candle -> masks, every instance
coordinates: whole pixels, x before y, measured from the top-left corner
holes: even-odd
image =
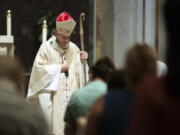
[[[43,21],[42,30],[42,42],[45,42],[47,39],[47,24],[46,20]]]
[[[8,10],[7,13],[7,36],[11,36],[11,10]]]

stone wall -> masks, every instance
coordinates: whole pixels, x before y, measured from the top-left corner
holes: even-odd
[[[132,44],[136,42],[136,28],[137,22],[136,18],[137,13],[136,12],[137,4],[137,0],[97,0],[97,33],[96,52],[97,58],[101,57],[102,56],[108,56],[113,60],[117,67],[122,67],[123,65],[124,55],[126,51]]]

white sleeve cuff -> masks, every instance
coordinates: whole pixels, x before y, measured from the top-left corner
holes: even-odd
[[[61,65],[59,64],[57,65],[53,65],[48,68],[52,68],[49,70],[52,71],[53,75],[52,73],[52,79],[50,83],[45,87],[45,91],[46,90],[50,91],[48,90],[53,91],[57,91],[60,87],[59,79],[61,70]]]

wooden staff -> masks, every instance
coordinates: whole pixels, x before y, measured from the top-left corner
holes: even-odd
[[[80,15],[80,35],[81,47],[81,51],[84,51],[84,35],[83,26],[83,22],[85,19],[85,13],[82,12]],[[84,77],[84,78],[85,86],[87,82],[86,77],[86,60],[84,60],[82,61],[83,65]]]

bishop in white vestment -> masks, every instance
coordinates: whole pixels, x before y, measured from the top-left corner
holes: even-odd
[[[83,69],[82,60],[86,60],[88,56],[86,52],[80,51],[78,47],[73,43],[69,41],[71,33],[75,26],[75,22],[69,14],[63,11],[58,17],[56,21],[56,29],[55,36],[53,36],[47,41],[42,44],[36,56],[32,70],[29,84],[28,93],[27,97],[29,102],[36,104],[41,107],[47,118],[50,124],[50,127],[52,131],[52,134],[57,135],[64,135],[64,124],[63,120],[64,116],[64,112],[67,104],[72,93],[84,85],[84,73]],[[88,80],[88,70],[85,72]]]

